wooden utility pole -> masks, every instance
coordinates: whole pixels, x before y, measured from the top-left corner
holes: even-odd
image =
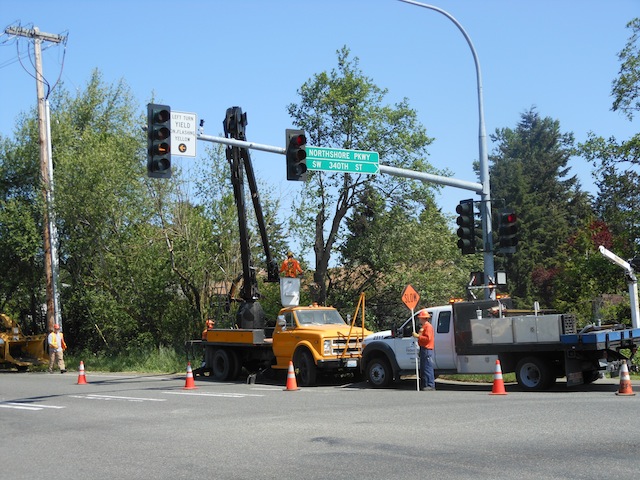
[[[57,291],[57,273],[53,267],[58,258],[54,259],[52,253],[52,232],[55,228],[50,220],[53,211],[52,198],[52,162],[50,157],[51,147],[50,133],[44,90],[44,76],[42,72],[42,64],[41,45],[43,41],[55,43],[60,43],[66,40],[66,36],[40,32],[38,28],[28,29],[20,27],[7,27],[4,33],[25,37],[32,38],[34,43],[35,69],[35,75],[37,92],[41,178],[45,208],[43,214],[43,235],[44,245],[47,306],[47,322],[48,330],[52,330],[55,323],[61,323],[61,317],[58,310]]]

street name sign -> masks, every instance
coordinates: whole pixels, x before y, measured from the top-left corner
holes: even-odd
[[[350,173],[363,174],[379,174],[379,156],[378,152],[354,150],[307,146],[305,149],[307,155],[306,160],[308,170]]]
[[[197,115],[194,113],[171,111],[171,125],[172,155],[176,155],[196,158],[197,123]]]

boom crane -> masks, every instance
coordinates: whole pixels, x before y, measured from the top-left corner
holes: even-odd
[[[226,146],[226,156],[231,169],[231,177],[238,217],[242,266],[243,270],[242,275],[243,283],[240,291],[241,303],[237,313],[237,324],[240,329],[260,329],[265,327],[265,314],[259,302],[260,294],[257,281],[256,270],[252,260],[247,223],[247,218],[244,193],[244,175],[246,174],[256,217],[267,262],[267,282],[279,282],[278,266],[271,254],[254,172],[248,148],[234,146]],[[225,137],[246,141],[245,129],[247,124],[247,117],[240,107],[232,107],[227,109],[225,118],[223,122]]]

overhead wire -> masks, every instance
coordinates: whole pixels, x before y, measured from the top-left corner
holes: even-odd
[[[66,56],[66,50],[68,34],[64,35],[62,41],[60,42],[63,46],[62,60],[60,62],[60,68],[58,76],[54,84],[52,86],[41,71],[39,79],[32,71],[37,71],[30,46],[39,39],[26,39],[29,43],[26,52],[21,53],[20,48],[20,36],[12,35],[7,34],[5,29],[0,36],[0,46],[7,46],[12,43],[16,43],[16,49],[17,53],[16,57],[8,60],[0,64],[0,69],[4,68],[17,62],[19,62],[25,72],[37,81],[41,81],[46,87],[46,91],[45,98],[48,98],[55,87],[59,84],[64,68],[64,64]],[[54,42],[48,42],[41,46],[41,51],[45,51],[50,48],[59,45]],[[28,57],[32,68],[28,68],[22,61]],[[20,21],[13,23],[20,26]],[[6,39],[1,39],[6,36]]]

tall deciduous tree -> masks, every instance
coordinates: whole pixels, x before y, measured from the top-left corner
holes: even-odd
[[[44,318],[41,306],[46,300],[44,293],[42,234],[42,197],[38,191],[40,174],[37,124],[33,118],[23,117],[16,128],[16,141],[4,137],[0,142],[0,267],[4,273],[0,276],[0,311],[8,314],[17,319],[32,318],[31,325],[23,325],[24,330],[38,332],[45,327]]]
[[[382,104],[387,91],[378,87],[360,71],[358,58],[350,58],[350,50],[344,46],[338,53],[338,66],[330,71],[316,74],[299,89],[300,103],[288,105],[288,111],[297,126],[305,130],[310,144],[317,146],[377,151],[383,163],[424,171],[430,168],[426,160],[426,148],[431,141],[424,128],[418,123],[416,112],[410,108],[406,99],[392,106]],[[312,231],[312,243],[315,256],[314,282],[317,288],[314,295],[317,302],[324,303],[327,297],[327,272],[333,249],[341,237],[343,220],[356,204],[360,195],[371,184],[385,196],[393,199],[400,189],[413,190],[416,197],[421,196],[425,187],[414,182],[400,182],[384,175],[374,176],[339,173],[312,172],[302,192],[296,216],[293,220],[293,231],[302,237]]]
[[[605,139],[591,132],[587,141],[579,146],[579,152],[594,165],[593,175],[599,190],[595,205],[599,217],[610,225],[613,233],[627,239],[625,251],[617,253],[631,256],[640,252],[640,222],[637,213],[640,208],[640,133],[625,141],[620,141],[613,137]],[[620,66],[619,75],[613,82],[611,94],[613,98],[612,110],[622,112],[631,122],[640,108],[640,17],[628,23],[627,28],[631,29],[631,34],[625,46],[619,53]]]

